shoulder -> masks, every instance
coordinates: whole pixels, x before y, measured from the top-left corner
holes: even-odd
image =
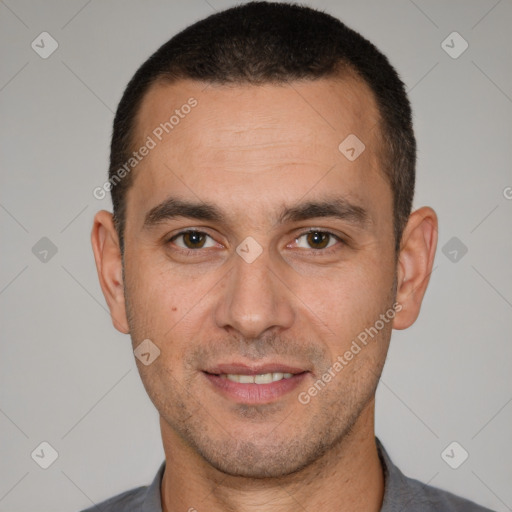
[[[491,510],[466,499],[449,492],[423,483],[417,480],[404,476],[404,485],[405,491],[399,505],[403,507],[409,503],[414,510],[429,512],[492,512]]]
[[[404,475],[394,463],[380,441],[376,437],[376,442],[385,477],[385,486],[384,497],[381,512],[398,512],[406,510],[413,510],[417,512],[491,512],[493,511],[452,493],[426,484]]]
[[[142,486],[129,490],[100,503],[96,504],[81,512],[161,512],[161,500],[160,487],[162,478],[165,468],[165,460],[160,466],[152,482],[149,486]]]
[[[148,486],[142,486],[140,487],[129,490],[95,505],[81,512],[133,512],[141,510],[145,498],[147,494]]]

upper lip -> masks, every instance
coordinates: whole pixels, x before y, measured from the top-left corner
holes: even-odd
[[[246,364],[244,363],[235,362],[231,363],[222,363],[211,366],[203,370],[207,373],[214,374],[230,374],[251,375],[255,375],[271,373],[286,373],[297,374],[309,371],[305,369],[278,362],[255,365]]]

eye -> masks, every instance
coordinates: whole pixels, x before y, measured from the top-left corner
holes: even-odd
[[[337,241],[342,241],[339,237],[330,232],[314,229],[302,234],[295,239],[295,241],[298,247],[306,249],[320,250],[327,249],[335,245]]]
[[[215,246],[215,241],[206,233],[194,230],[188,230],[177,234],[170,239],[169,242],[173,242],[177,246],[181,248],[186,250],[190,250],[206,248]],[[207,242],[207,239],[210,239],[210,242]]]

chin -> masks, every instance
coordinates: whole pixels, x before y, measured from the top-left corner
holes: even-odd
[[[270,459],[264,456],[257,457],[258,461],[246,459],[244,460],[243,456],[232,456],[228,459],[222,459],[210,458],[206,459],[209,464],[219,471],[229,476],[236,477],[253,479],[282,478],[298,472],[309,464],[309,462],[289,461],[284,456],[281,460]]]
[[[330,443],[318,442],[310,442],[297,438],[292,441],[291,438],[280,440],[273,439],[271,443],[268,443],[268,436],[258,444],[252,441],[236,441],[232,438],[227,442],[209,442],[195,448],[201,457],[211,466],[223,473],[230,476],[256,479],[275,478],[285,477],[298,472],[315,462],[329,449]]]

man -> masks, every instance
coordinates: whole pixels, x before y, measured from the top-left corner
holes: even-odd
[[[159,412],[165,459],[151,486],[134,489],[97,506],[102,511],[361,511],[482,511],[480,506],[403,476],[374,434],[374,395],[384,365],[392,329],[406,329],[416,320],[432,269],[437,240],[437,216],[428,206],[411,212],[415,175],[415,145],[410,106],[401,81],[387,60],[372,44],[329,15],[296,5],[255,2],[217,13],[177,34],[142,65],[128,85],[115,116],[108,187],[112,195],[114,213],[99,211],[91,235],[99,278],[116,329],[130,335],[143,384]]]

